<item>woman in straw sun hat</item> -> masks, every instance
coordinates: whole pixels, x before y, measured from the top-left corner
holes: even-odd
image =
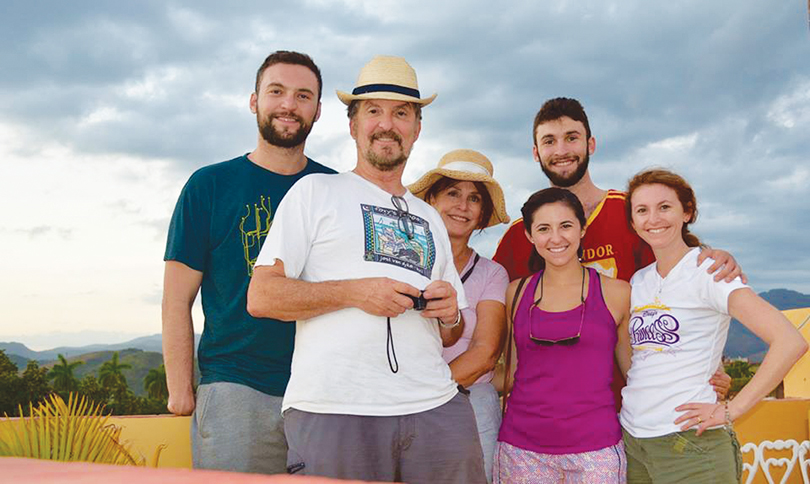
[[[443,356],[449,364],[454,380],[469,390],[483,452],[487,478],[491,480],[492,461],[501,418],[497,393],[491,382],[495,365],[499,357],[506,333],[504,296],[509,282],[507,273],[502,266],[477,254],[468,244],[473,231],[509,221],[501,187],[492,176],[493,170],[491,162],[482,154],[472,150],[460,149],[445,154],[435,168],[426,173],[416,182],[408,187],[413,194],[431,204],[440,214],[445,224],[451,242],[455,265],[462,279],[469,306],[462,311],[465,323],[464,331],[459,341],[452,346],[444,349]]]

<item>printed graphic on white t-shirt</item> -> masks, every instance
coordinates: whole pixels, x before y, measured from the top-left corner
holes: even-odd
[[[672,309],[656,300],[655,304],[632,308],[629,327],[632,349],[638,351],[645,351],[666,352],[675,351],[677,343],[681,340],[679,320],[672,314]]]
[[[413,231],[412,238],[408,237],[400,220],[400,213],[394,209],[372,205],[360,204],[364,223],[365,241],[364,260],[394,265],[420,274],[425,277],[430,278],[435,261],[436,251],[432,234],[428,223],[425,219],[412,214],[402,215],[410,220]]]

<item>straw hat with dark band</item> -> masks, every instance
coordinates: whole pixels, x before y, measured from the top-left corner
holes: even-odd
[[[506,211],[503,193],[499,184],[492,176],[494,172],[492,165],[486,156],[474,150],[458,149],[444,155],[439,162],[437,168],[430,170],[408,188],[415,196],[424,199],[430,187],[443,176],[449,178],[461,181],[482,182],[486,186],[494,206],[493,212],[488,222],[487,227],[503,223],[509,223],[510,219]]]
[[[344,104],[349,105],[353,100],[374,99],[380,99],[413,102],[425,106],[431,103],[435,98],[436,94],[421,100],[415,71],[403,58],[392,56],[376,56],[361,69],[355,88],[351,93],[336,91],[339,98]]]

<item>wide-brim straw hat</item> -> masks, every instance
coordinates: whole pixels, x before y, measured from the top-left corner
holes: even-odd
[[[501,186],[493,177],[494,170],[492,164],[488,158],[477,151],[465,149],[459,149],[447,153],[440,159],[437,168],[430,170],[408,188],[414,195],[424,200],[429,189],[441,176],[461,181],[481,182],[486,186],[493,203],[493,212],[486,226],[488,227],[502,223],[510,223],[510,218],[506,211],[504,196]]]
[[[402,57],[388,56],[376,56],[361,69],[356,85],[351,93],[336,91],[339,98],[344,104],[349,105],[353,100],[378,99],[413,102],[425,106],[431,103],[438,94],[434,94],[430,97],[422,99],[418,86],[416,74],[413,68]]]

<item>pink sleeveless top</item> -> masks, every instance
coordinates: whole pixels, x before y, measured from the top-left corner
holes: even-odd
[[[590,280],[588,293],[585,299],[584,320],[581,306],[560,313],[547,312],[535,307],[531,312],[535,325],[554,324],[574,329],[568,335],[575,335],[582,320],[582,325],[579,341],[569,346],[558,344],[546,347],[529,338],[531,324],[529,312],[541,272],[532,276],[518,305],[514,323],[514,334],[518,364],[514,383],[499,435],[499,440],[529,451],[550,454],[565,454],[593,451],[617,444],[621,438],[621,431],[614,405],[613,394],[610,387],[613,373],[614,351],[617,340],[617,326],[604,301],[599,274],[589,267]]]

